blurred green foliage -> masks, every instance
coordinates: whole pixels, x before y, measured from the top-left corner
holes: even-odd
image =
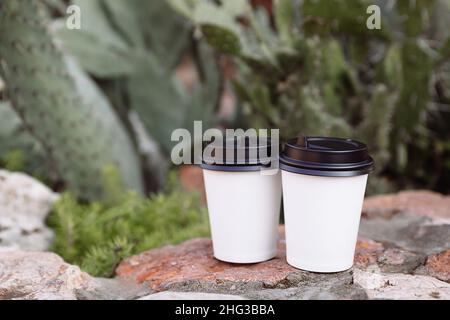
[[[52,174],[60,176],[68,187],[82,197],[90,200],[102,198],[104,193],[99,178],[104,167],[112,165],[116,167],[120,175],[122,185],[127,189],[132,189],[143,195],[143,184],[138,156],[130,135],[104,95],[79,66],[66,56],[55,44],[54,38],[48,30],[48,21],[47,12],[40,2],[31,2],[24,0],[2,2],[2,9],[0,13],[0,54],[2,61],[0,73],[6,83],[7,95],[10,100],[10,104],[20,119],[20,123],[40,145],[49,162]]]
[[[170,153],[172,145],[170,138],[173,130],[181,127],[192,128],[192,119],[204,121],[205,125],[214,125],[214,113],[218,104],[221,85],[221,77],[213,51],[206,46],[198,44],[192,36],[193,26],[181,17],[164,1],[118,0],[73,0],[74,4],[78,5],[83,13],[81,30],[68,30],[65,25],[65,19],[55,24],[57,37],[62,41],[64,46],[81,64],[89,73],[105,82],[115,84],[108,92],[114,105],[125,110],[132,109],[137,112],[151,136],[159,143],[165,153]],[[186,89],[175,75],[175,71],[183,55],[192,53],[200,82],[191,90]]]
[[[280,128],[284,140],[298,134],[352,137],[366,142],[375,158],[377,174],[370,179],[369,193],[380,193],[406,188],[431,188],[448,194],[450,189],[450,0],[390,0],[273,0],[269,11],[246,0],[72,0],[0,0],[0,166],[13,171],[25,171],[69,192],[62,196],[49,220],[56,233],[53,249],[70,263],[78,264],[93,275],[112,276],[116,265],[124,258],[144,250],[209,234],[206,211],[196,195],[187,194],[171,179],[164,193],[143,200],[139,195],[162,187],[156,176],[160,176],[172,145],[170,138],[173,129],[183,127],[190,129],[194,120],[204,120],[203,128],[218,125],[217,113],[224,87],[224,77],[218,58],[233,61],[233,87],[239,101],[238,118],[234,127]],[[82,30],[70,30],[65,27],[65,11],[69,3],[79,5],[82,11]],[[366,8],[373,3],[381,7],[382,30],[368,30]],[[192,62],[190,67],[198,80],[186,85],[177,75],[179,65],[186,60]],[[156,148],[141,148],[146,135]],[[140,123],[144,133],[136,129]],[[79,198],[92,201],[84,204]]]
[[[3,0],[0,16],[1,31],[0,48],[5,89],[0,81],[0,99],[10,101],[0,104],[0,165],[42,176],[86,199],[101,199],[110,191],[102,190],[102,173],[115,166],[123,185],[138,192],[158,190],[171,146],[170,136],[173,129],[181,127],[191,128],[193,120],[204,120],[203,128],[218,125],[217,113],[224,87],[224,76],[217,58],[231,58],[235,72],[231,80],[239,102],[237,121],[228,125],[236,127],[280,128],[283,139],[299,134],[351,137],[367,142],[375,158],[377,173],[370,181],[369,193],[387,192],[404,188],[431,188],[445,193],[450,191],[450,0],[413,1],[363,0],[273,0],[270,10],[257,5],[258,1],[182,0],[151,1],[129,0],[55,0],[35,1],[31,7],[26,0]],[[70,30],[65,27],[66,10],[68,3],[79,5],[82,11],[82,30]],[[368,6],[374,4],[381,8],[382,30],[369,30],[366,26]],[[192,61],[192,71],[198,79],[187,86],[179,77],[179,65],[186,60]],[[142,148],[143,135],[147,135],[156,147]],[[144,134],[136,128],[143,124]]]
[[[209,236],[209,227],[206,209],[201,203],[200,198],[197,194],[190,194],[176,186],[173,173],[170,188],[163,194],[155,195],[149,199],[143,199],[135,194],[124,195],[117,197],[114,192],[110,198],[114,200],[108,204],[102,203],[80,204],[72,194],[64,194],[56,204],[48,223],[55,231],[55,238],[52,250],[60,255],[67,261],[81,266],[86,271],[93,275],[107,277],[113,276],[117,265],[123,258],[160,246],[179,243],[191,238]],[[114,182],[114,175],[107,180]]]
[[[95,0],[75,0],[70,2],[81,7],[82,27],[80,31],[66,28],[66,16],[58,18],[65,11],[66,3],[58,0],[29,2],[25,0],[4,0],[0,14],[0,56],[2,63],[0,73],[6,84],[3,95],[10,103],[0,105],[0,110],[13,120],[4,131],[5,140],[19,125],[29,133],[28,139],[41,148],[37,161],[46,160],[48,180],[73,192],[84,200],[102,200],[106,193],[100,179],[104,170],[114,166],[120,177],[118,183],[125,189],[130,189],[140,194],[158,190],[163,184],[160,178],[172,145],[171,134],[175,128],[191,128],[194,120],[203,120],[205,125],[215,126],[215,112],[219,103],[222,79],[213,50],[192,38],[193,26],[175,13],[165,1]],[[199,80],[185,85],[175,76],[177,68],[185,54],[193,59],[193,70]],[[35,173],[27,164],[36,160],[31,152],[24,161],[25,171]],[[11,149],[10,145],[0,145],[0,161]],[[3,160],[10,163],[15,152]],[[87,73],[95,77],[95,83]],[[143,131],[137,129],[142,124]],[[10,139],[17,140],[11,134]],[[5,117],[2,121],[10,121]]]
[[[450,2],[446,0],[414,1],[384,1],[274,0],[270,12],[258,6],[251,6],[248,1],[169,0],[175,9],[195,23],[206,41],[218,51],[233,58],[237,69],[234,87],[242,103],[242,126],[261,128],[280,128],[283,138],[289,138],[298,134],[352,137],[366,142],[374,155],[378,175],[371,179],[370,193],[410,187],[433,188],[447,193],[450,188],[450,166],[448,168],[450,131],[449,78],[450,52]],[[366,25],[368,6],[376,3],[381,8],[382,30],[369,30]]]

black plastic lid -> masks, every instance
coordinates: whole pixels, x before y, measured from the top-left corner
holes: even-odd
[[[284,150],[280,157],[280,165],[281,169],[290,172],[316,176],[337,177],[348,177],[368,174],[373,170],[374,162],[370,156],[366,145],[360,142],[350,139],[319,137],[308,137],[301,136],[291,140],[286,143]]]
[[[235,137],[232,139],[225,139],[220,142],[213,142],[207,145],[204,149],[211,156],[206,156],[202,159],[202,163],[201,167],[204,169],[218,171],[244,172],[249,171],[258,171],[262,169],[270,167],[274,161],[278,161],[279,149],[279,142],[273,142],[270,138],[246,137]]]

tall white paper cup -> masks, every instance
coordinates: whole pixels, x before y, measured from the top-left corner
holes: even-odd
[[[262,175],[260,171],[242,172],[231,172],[207,170],[203,170],[205,183],[214,254],[218,260],[234,263],[255,263],[264,261],[274,258],[277,253],[278,228],[281,200],[281,174],[271,175]]]
[[[286,236],[287,262],[294,267],[307,271],[328,273],[344,271],[351,268],[353,263],[362,207],[368,176],[373,167],[373,161],[368,154],[367,147],[363,144],[354,140],[344,139],[313,137],[309,138],[304,137],[287,143],[284,153],[280,157],[282,176]]]

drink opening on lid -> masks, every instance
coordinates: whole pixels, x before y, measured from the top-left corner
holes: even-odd
[[[286,144],[283,152],[280,157],[280,166],[283,170],[301,174],[321,176],[353,176],[367,174],[373,170],[373,160],[370,156],[366,145],[357,140],[325,137],[307,137],[299,135],[296,139],[289,140]]]

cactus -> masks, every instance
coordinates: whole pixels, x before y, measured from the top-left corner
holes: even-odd
[[[165,153],[169,154],[172,146],[171,133],[176,128],[192,126],[192,120],[213,120],[216,107],[220,97],[221,77],[215,59],[208,58],[197,64],[198,73],[208,74],[208,79],[204,78],[191,92],[185,89],[174,75],[175,68],[183,54],[198,47],[192,37],[192,25],[176,14],[165,1],[118,0],[113,1],[97,0],[74,0],[75,4],[79,5],[84,14],[82,30],[69,30],[63,27],[61,23],[56,24],[57,33],[64,46],[82,65],[86,71],[105,80],[118,80],[121,91],[125,97],[127,108],[136,111],[151,137],[157,141]],[[209,48],[203,48],[201,52],[206,52]]]
[[[422,150],[424,164],[429,163],[426,159],[430,146],[439,154],[443,144],[432,140],[426,128],[431,122],[426,122],[433,100],[446,98],[445,77],[441,67],[450,64],[450,39],[449,26],[450,6],[447,0],[435,0],[423,2],[397,1],[392,8],[381,0],[377,1],[355,0],[348,1],[308,0],[273,0],[273,16],[258,8],[249,8],[244,0],[215,2],[204,0],[186,2],[181,0],[168,0],[173,7],[196,24],[203,34],[203,39],[218,51],[233,57],[238,70],[234,83],[236,91],[242,103],[244,120],[251,127],[279,127],[285,139],[295,134],[300,130],[305,134],[348,136],[366,140],[371,148],[377,161],[378,172],[391,172],[396,177],[402,177],[406,169],[413,179],[424,179],[417,161],[406,162],[411,148]],[[379,5],[383,11],[382,30],[369,30],[366,26],[366,8],[373,3]],[[435,97],[430,89],[436,85],[440,86],[440,97]],[[433,112],[433,118],[442,118],[445,114]],[[441,84],[436,83],[435,77],[439,73]],[[229,6],[240,6],[241,10],[232,10]],[[440,137],[445,140],[446,134],[440,130]],[[431,41],[423,41],[426,36],[432,37]],[[433,180],[441,180],[438,172]]]
[[[48,28],[48,20],[41,2],[21,0],[2,1],[0,15],[0,56],[2,60],[1,73],[7,85],[7,93],[13,107],[31,133],[40,143],[51,161],[51,166],[64,180],[70,188],[86,199],[99,199],[104,195],[100,177],[105,167],[113,165],[118,171],[125,187],[142,193],[143,189],[139,161],[132,141],[106,99],[96,86],[73,61],[67,58],[57,46]]]
[[[12,109],[9,103],[5,102],[0,102],[0,137],[2,137],[1,142],[4,143],[9,143],[8,138],[12,137],[14,133],[18,130],[21,124],[21,120]]]
[[[0,164],[6,169],[12,171],[24,171],[30,173],[39,178],[47,182],[46,168],[45,163],[46,157],[39,142],[24,128],[20,118],[13,109],[9,102],[0,102]]]

